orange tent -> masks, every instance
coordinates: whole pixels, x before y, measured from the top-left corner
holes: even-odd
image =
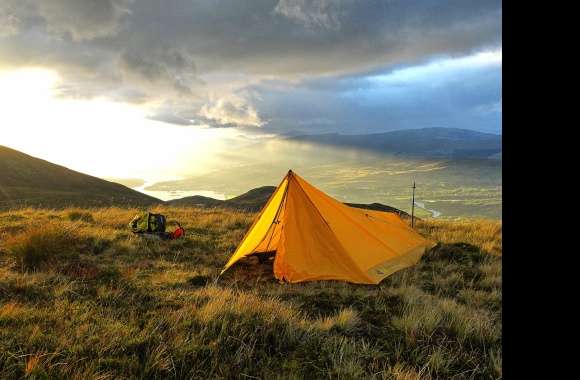
[[[268,201],[236,250],[223,269],[222,273],[243,257],[275,251],[275,255],[273,267],[275,278],[293,283],[316,280],[339,280],[364,284],[377,284],[383,279],[396,271],[415,264],[432,244],[414,231],[394,213],[359,209],[348,206],[332,198],[316,188],[290,170]]]

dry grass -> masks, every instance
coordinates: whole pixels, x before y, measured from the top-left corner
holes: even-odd
[[[77,257],[82,249],[82,238],[75,229],[73,225],[62,224],[51,222],[47,222],[40,226],[29,227],[23,231],[7,238],[3,245],[13,256],[16,260],[21,270],[34,270],[45,269],[48,267],[58,265],[64,262]]]
[[[466,243],[474,245],[486,252],[498,255],[502,255],[502,222],[494,220],[469,220],[467,219],[454,221],[436,220],[431,219],[427,220],[418,221],[417,225],[417,229],[434,240],[449,243]]]
[[[214,284],[214,280],[252,221],[253,214],[190,208],[162,208],[155,210],[181,222],[187,232],[186,239],[166,242],[143,240],[131,234],[126,226],[137,209],[94,209],[41,210],[31,209],[0,213],[0,378],[212,378],[375,378],[380,379],[501,378],[501,223],[492,221],[424,221],[418,226],[420,232],[441,243],[416,266],[392,275],[378,286],[363,286],[330,281],[290,285],[281,284],[271,277],[267,264],[239,263]]]

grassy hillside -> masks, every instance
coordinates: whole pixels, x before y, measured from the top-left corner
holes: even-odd
[[[0,146],[0,209],[28,206],[60,207],[69,206],[105,206],[125,204],[135,206],[156,204],[162,201],[133,190],[125,186],[80,173],[55,164],[36,158],[6,147]]]
[[[68,209],[59,211],[30,209],[0,214],[0,378],[20,378],[27,375],[39,378],[260,378],[427,379],[431,378],[484,379],[501,378],[502,366],[501,222],[490,221],[446,222],[419,222],[419,232],[441,243],[416,266],[389,277],[378,286],[364,286],[330,281],[290,285],[278,283],[271,275],[271,267],[248,260],[233,267],[215,284],[215,277],[248,228],[254,214],[220,210],[185,208],[160,208],[156,210],[182,222],[187,232],[186,239],[166,242],[144,240],[131,234],[125,226],[137,210],[107,208],[86,210]]]

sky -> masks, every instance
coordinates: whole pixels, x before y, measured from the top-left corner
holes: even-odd
[[[454,127],[501,134],[502,91],[502,1],[290,0],[0,0],[0,143],[90,174],[104,177],[141,178],[151,181],[171,179],[216,167],[215,155],[246,142],[276,135],[335,132],[352,134],[427,127]],[[137,162],[131,158],[146,149],[164,152]]]

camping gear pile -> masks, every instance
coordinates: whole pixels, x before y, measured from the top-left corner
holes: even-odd
[[[386,277],[397,271],[417,263],[421,257],[433,244],[414,231],[395,213],[361,209],[350,207],[332,198],[316,188],[290,170],[268,201],[238,247],[223,269],[222,274],[236,262],[245,257],[275,253],[273,267],[274,274],[277,279],[291,283],[318,280],[339,280],[363,284],[377,284]]]
[[[136,215],[129,224],[132,232],[146,238],[161,240],[170,240],[177,239],[185,235],[185,231],[177,221],[172,221],[177,225],[177,229],[173,232],[166,232],[167,220],[165,216],[161,214],[155,214],[150,212],[146,212],[141,214]]]

